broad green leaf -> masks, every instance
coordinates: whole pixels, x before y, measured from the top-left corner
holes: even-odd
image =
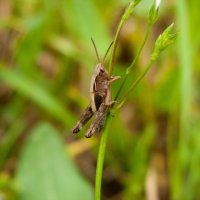
[[[73,115],[66,110],[47,90],[46,88],[22,74],[5,68],[0,65],[0,78],[4,81],[10,86],[25,96],[29,98],[53,116],[64,123],[66,126],[70,127],[73,121]]]
[[[92,200],[92,191],[90,185],[83,179],[75,166],[68,155],[67,156],[64,148],[64,144],[60,140],[57,131],[53,129],[50,125],[42,123],[35,128],[32,133],[25,145],[19,163],[16,177],[18,182],[21,189],[20,196],[20,200],[84,200]]]

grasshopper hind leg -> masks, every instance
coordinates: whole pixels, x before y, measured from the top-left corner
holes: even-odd
[[[99,110],[95,112],[95,118],[91,125],[90,126],[86,134],[85,133],[85,137],[89,138],[92,137],[93,134],[97,132],[101,132],[104,127],[107,115],[108,106],[103,103],[100,106]]]
[[[90,119],[93,115],[94,114],[92,110],[91,105],[88,105],[88,106],[83,113],[80,118],[80,119],[75,126],[72,131],[72,133],[76,134],[77,133],[81,130],[81,129]]]

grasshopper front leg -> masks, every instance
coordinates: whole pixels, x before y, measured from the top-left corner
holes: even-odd
[[[110,77],[108,82],[110,83],[108,84],[111,84],[122,77],[118,76],[112,76]]]
[[[108,87],[107,94],[105,100],[105,104],[108,106],[112,107],[115,102],[116,104],[116,102],[112,100],[111,89],[111,84],[122,77],[118,76],[111,76],[108,81]]]

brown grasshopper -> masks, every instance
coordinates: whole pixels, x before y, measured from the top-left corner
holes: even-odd
[[[94,115],[94,120],[91,124],[85,136],[89,138],[90,137],[96,132],[100,132],[103,129],[105,122],[107,114],[114,102],[112,101],[111,92],[111,83],[112,83],[120,78],[119,76],[109,76],[103,64],[108,53],[113,43],[111,43],[104,56],[103,61],[101,61],[95,44],[93,40],[91,38],[96,54],[99,63],[96,66],[91,79],[90,86],[90,103],[83,113],[80,119],[75,126],[72,131],[74,134],[79,132],[84,125],[88,122],[90,118]]]

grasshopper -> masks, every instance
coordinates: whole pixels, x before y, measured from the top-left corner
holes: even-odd
[[[85,124],[94,116],[94,120],[91,124],[86,134],[84,135],[88,138],[90,138],[93,134],[97,132],[101,132],[105,124],[107,114],[114,102],[115,101],[112,101],[111,89],[111,85],[112,83],[120,78],[119,76],[109,76],[109,75],[103,64],[108,53],[113,43],[113,41],[110,45],[107,50],[103,59],[103,61],[101,61],[95,44],[93,40],[94,39],[91,39],[95,50],[98,61],[98,63],[95,68],[95,69],[91,78],[90,87],[90,103],[85,110],[81,116],[80,119],[75,126],[72,131],[74,134],[78,133]]]

